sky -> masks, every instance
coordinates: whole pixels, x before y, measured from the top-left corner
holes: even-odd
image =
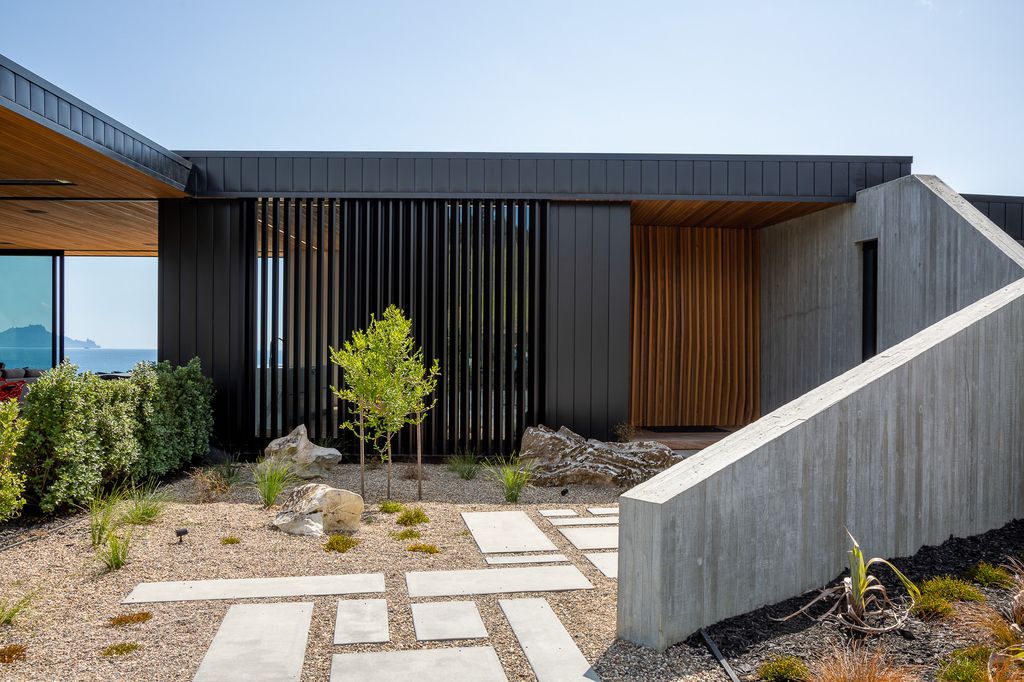
[[[1024,194],[1024,86],[1024,2],[971,0],[633,2],[475,1],[398,2],[173,0],[90,3],[41,1],[4,4],[0,52],[169,149],[731,153],[913,155],[915,172],[935,174],[963,193]],[[98,275],[114,285],[125,273],[97,266]],[[85,319],[101,314],[83,302]],[[146,275],[155,283],[155,263]]]

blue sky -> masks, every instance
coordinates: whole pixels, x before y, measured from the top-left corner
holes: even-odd
[[[1024,3],[957,0],[888,0],[856,2],[336,2],[180,1],[160,2],[25,2],[5,7],[0,39],[1,52],[170,149],[549,151],[877,154],[913,154],[915,172],[937,174],[961,192],[1023,195],[1024,119]]]

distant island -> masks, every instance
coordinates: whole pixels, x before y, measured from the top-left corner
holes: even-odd
[[[52,343],[52,334],[44,326],[36,324],[20,327],[12,327],[0,332],[0,347],[13,348],[50,348]],[[96,349],[101,347],[91,339],[79,340],[64,336],[64,348],[87,349]]]

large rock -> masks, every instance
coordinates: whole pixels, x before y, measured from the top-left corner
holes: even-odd
[[[522,460],[533,460],[533,483],[540,486],[558,486],[572,484],[611,485],[620,487],[637,485],[682,460],[682,456],[676,454],[666,445],[653,441],[621,443],[608,443],[592,439],[586,439],[565,427],[555,431],[542,425],[527,429],[523,436],[520,453]]]
[[[359,529],[364,503],[361,495],[345,490],[332,488],[326,485],[310,483],[294,488],[286,497],[281,510],[274,518],[274,525],[285,532],[298,535],[320,535],[355,531]]]
[[[267,447],[264,453],[267,458],[274,458],[288,461],[292,464],[297,475],[306,479],[325,476],[330,469],[341,462],[342,454],[334,448],[321,447],[311,442],[308,437],[305,425],[299,425],[289,435],[273,440]]]

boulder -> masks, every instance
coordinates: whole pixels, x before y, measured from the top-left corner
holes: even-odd
[[[297,487],[288,493],[273,521],[274,525],[286,533],[300,535],[320,535],[355,531],[359,529],[364,503],[360,495],[346,490],[333,488],[323,484],[310,483]]]
[[[571,484],[605,485],[623,487],[636,485],[684,459],[664,444],[653,441],[610,443],[584,438],[565,427],[555,431],[542,425],[527,429],[523,435],[520,456],[533,464],[533,484],[540,486],[561,486]]]
[[[284,460],[291,463],[297,475],[306,479],[325,476],[330,469],[341,462],[342,454],[334,448],[321,447],[311,442],[308,437],[305,425],[299,425],[290,434],[274,440],[268,445],[264,452],[266,457]]]

